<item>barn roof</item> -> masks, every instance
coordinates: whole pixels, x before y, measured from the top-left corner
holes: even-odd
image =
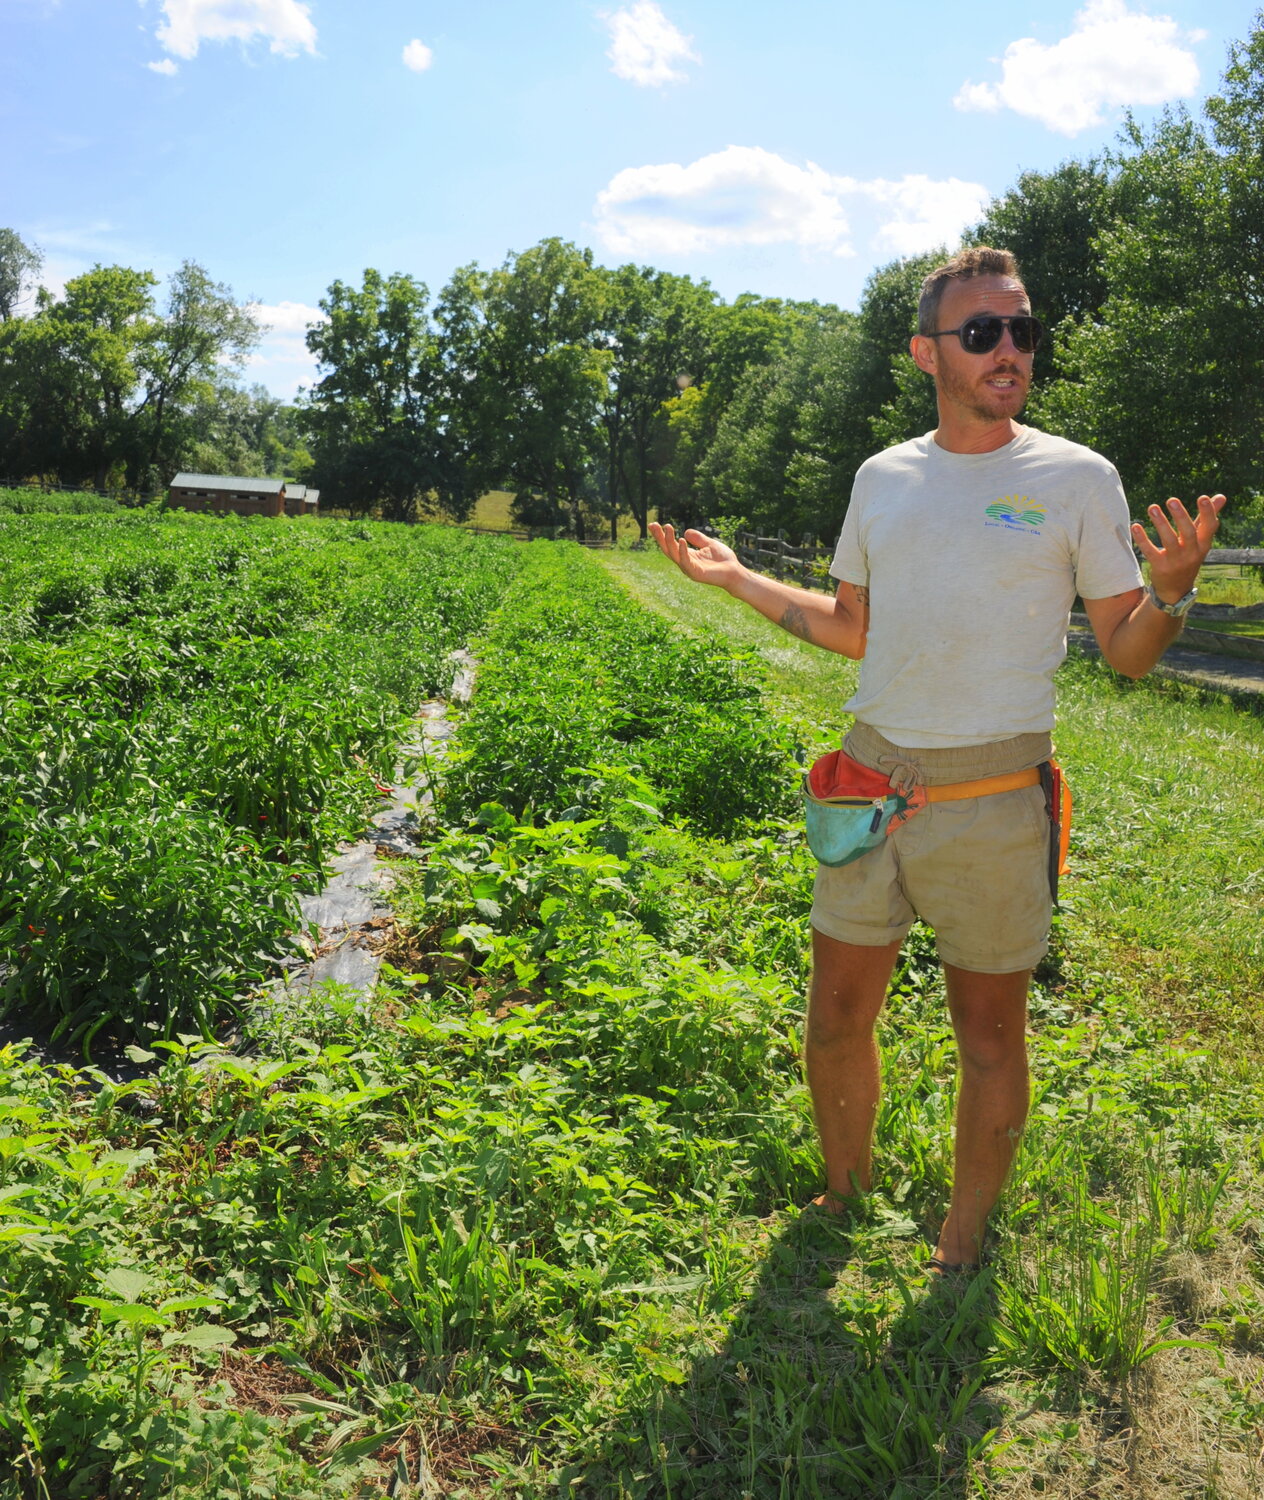
[[[284,489],[284,480],[275,478],[258,478],[188,473],[183,472],[176,475],[171,482],[171,488],[229,491],[244,493],[278,494]]]

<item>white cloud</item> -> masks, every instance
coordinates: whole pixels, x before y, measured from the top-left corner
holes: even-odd
[[[326,315],[320,308],[301,303],[284,300],[276,304],[251,303],[248,308],[272,335],[297,336],[301,341],[311,323],[322,323],[326,321]]]
[[[607,52],[615,75],[640,86],[652,86],[685,81],[686,75],[675,64],[700,60],[690,47],[691,39],[685,36],[667,19],[659,5],[650,0],[637,0],[634,4],[603,17],[611,33],[612,43]]]
[[[732,247],[789,244],[808,252],[854,256],[851,216],[857,212],[865,221],[873,251],[906,256],[956,242],[962,229],[979,218],[990,196],[981,184],[914,176],[892,181],[833,176],[811,161],[801,167],[761,148],[732,146],[687,165],[668,163],[623,169],[598,196],[595,208],[596,230],[605,247],[617,254],[644,255],[708,252]]]
[[[879,208],[881,221],[873,241],[874,249],[901,257],[911,256],[943,246],[955,246],[963,229],[982,217],[992,195],[982,185],[953,178],[937,181],[915,173],[896,181],[877,180],[856,184],[856,190],[869,196]]]
[[[185,61],[195,57],[202,41],[218,42],[236,40],[246,43],[258,38],[268,40],[272,52],[292,57],[300,51],[315,52],[316,34],[308,6],[297,0],[161,0],[166,20],[155,33],[164,49]]]
[[[152,71],[165,76],[174,76],[178,71],[178,66],[170,57],[159,61],[151,61],[145,65]]]
[[[71,260],[77,262],[80,270],[86,270],[93,262],[121,263],[137,252],[120,239],[116,226],[108,220],[100,219],[85,223],[62,226],[41,224],[33,227],[33,236],[37,244],[42,248],[64,253]]]
[[[316,361],[305,345],[305,332],[311,323],[325,321],[325,315],[319,308],[293,301],[282,301],[276,304],[251,303],[251,308],[264,330],[260,343],[247,359],[246,366],[250,380],[263,384],[272,394],[287,400],[293,399],[300,386],[312,387],[317,378]]]
[[[406,67],[415,72],[423,72],[430,68],[433,61],[433,50],[418,39],[411,39],[403,49],[402,58]]]
[[[598,196],[595,212],[599,233],[607,247],[619,253],[685,253],[729,246],[792,242],[805,247],[847,254],[849,229],[833,179],[812,162],[801,168],[762,148],[731,146],[686,165],[670,163],[623,169]]]
[[[1172,18],[1128,10],[1127,0],[1091,0],[1076,16],[1072,33],[1050,46],[1029,37],[1010,43],[1001,61],[1002,73],[999,83],[965,83],[952,102],[961,110],[997,111],[1004,107],[1041,122],[1050,129],[1069,136],[1104,122],[1106,111],[1120,107],[1154,105],[1195,93],[1200,71],[1189,45],[1204,38],[1205,32],[1183,32]]]

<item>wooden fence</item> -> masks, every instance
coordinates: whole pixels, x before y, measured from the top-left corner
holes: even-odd
[[[763,537],[745,531],[736,533],[734,546],[740,561],[754,570],[771,574],[780,580],[794,583],[804,588],[820,588],[829,593],[835,592],[836,585],[829,575],[828,569],[833,556],[833,548],[824,548],[816,538],[806,534],[798,547],[789,542],[784,531],[779,531],[775,537]]]

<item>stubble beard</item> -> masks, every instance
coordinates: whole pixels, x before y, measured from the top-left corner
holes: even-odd
[[[1002,367],[988,371],[984,379],[997,375],[1009,375],[1016,381],[1010,396],[996,394],[989,396],[977,379],[971,379],[956,372],[942,369],[937,372],[938,389],[941,395],[952,403],[980,420],[991,422],[1016,417],[1025,405],[1029,384],[1018,369]],[[1017,393],[1018,399],[1015,406],[1013,393]]]

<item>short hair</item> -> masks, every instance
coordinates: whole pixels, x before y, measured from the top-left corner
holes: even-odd
[[[965,248],[929,273],[923,282],[919,299],[917,329],[920,335],[935,333],[939,306],[948,283],[955,280],[966,280],[986,276],[1007,276],[1021,282],[1017,260],[1010,251],[981,245]]]

